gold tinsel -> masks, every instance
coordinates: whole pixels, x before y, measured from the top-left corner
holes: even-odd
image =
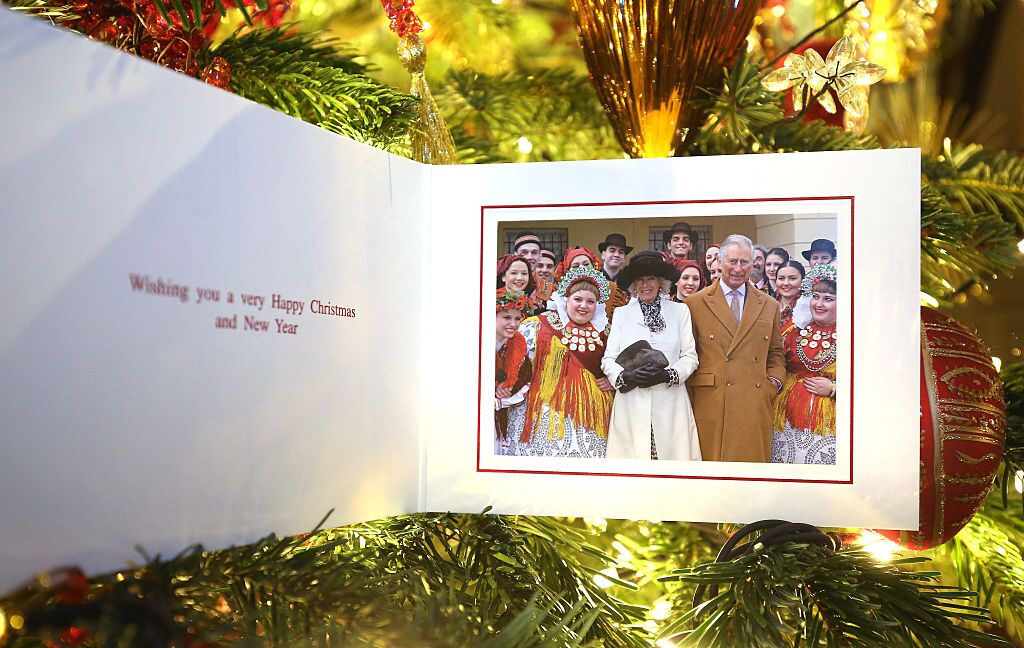
[[[699,127],[704,116],[694,103],[701,96],[700,88],[717,88],[723,69],[731,65],[743,47],[759,4],[758,0],[572,0],[571,4],[586,62],[602,104],[611,121],[623,149],[632,157],[665,157],[679,149],[688,129]]]
[[[419,99],[417,126],[413,131],[411,137],[412,159],[429,164],[455,164],[456,160],[454,143],[446,124],[431,94],[424,75],[426,59],[425,43],[417,34],[411,34],[401,39],[398,52],[403,65],[411,76],[410,93]]]

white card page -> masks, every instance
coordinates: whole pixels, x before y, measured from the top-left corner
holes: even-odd
[[[168,557],[197,542],[212,548],[255,541],[263,535],[303,533],[334,508],[329,523],[336,525],[415,511],[418,493],[418,393],[425,226],[419,201],[422,166],[333,134],[96,42],[0,8],[0,87],[16,90],[6,94],[0,122],[0,222],[0,272],[6,309],[0,328],[0,587],[14,585],[41,570],[74,563],[90,571],[115,569],[138,557],[133,546]],[[218,301],[198,300],[200,287],[219,292]],[[217,328],[220,316],[235,328]]]
[[[427,399],[427,509],[474,511],[493,505],[496,512],[703,521],[743,521],[781,517],[820,525],[917,528],[919,350],[918,341],[919,152],[912,150],[873,151],[439,168],[434,171],[432,274],[459,272],[466,290],[448,300],[453,284],[432,282],[433,359],[425,362],[433,392]],[[839,335],[836,463],[827,465],[494,456],[492,339],[495,262],[500,248],[498,228],[525,221],[531,229],[575,225],[591,219],[628,232],[630,219],[667,226],[676,221],[727,223],[715,232],[730,232],[730,223],[757,222],[760,238],[787,242],[806,219],[830,223],[838,250]],[[636,226],[630,244],[647,250],[643,227]],[[480,277],[471,277],[469,259],[479,253]],[[894,274],[889,259],[905,259],[906,267]],[[567,241],[596,250],[593,233],[589,239]],[[576,230],[605,233],[615,230],[582,226]]]

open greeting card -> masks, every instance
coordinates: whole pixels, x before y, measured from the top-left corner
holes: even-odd
[[[354,142],[69,33],[0,9],[0,87],[8,88],[0,121],[1,273],[6,307],[0,331],[0,584],[9,585],[38,570],[73,562],[95,571],[120,567],[136,545],[167,555],[197,541],[213,548],[306,529],[332,508],[334,525],[414,511],[436,510],[713,521],[785,518],[819,524],[916,529],[918,518],[919,323],[918,318],[919,152],[907,150],[474,166],[428,167]],[[692,259],[737,234],[810,266],[811,243],[824,239],[834,245],[834,381],[834,439],[824,464],[714,457],[658,457],[550,451],[506,452],[496,440],[496,264],[528,232],[561,261],[576,245],[596,253],[611,234],[621,234],[630,248],[623,265],[643,251],[661,252],[678,222],[686,222]],[[759,351],[780,338],[778,304],[758,290],[731,324],[710,318],[721,309],[697,293],[658,311],[693,358],[671,382],[624,392],[625,383],[605,385],[604,426],[654,437],[658,413],[616,424],[615,407],[651,388],[672,408],[694,405],[697,436],[714,428],[720,443],[743,448],[758,433],[737,411],[772,407],[789,374]],[[626,283],[600,346],[626,341],[630,325],[663,330]],[[542,336],[540,318],[559,323],[542,299],[532,324],[536,385],[543,383]],[[615,382],[619,368],[589,347],[592,377]],[[539,440],[558,446],[565,425],[550,423]],[[725,335],[765,341],[742,352]]]

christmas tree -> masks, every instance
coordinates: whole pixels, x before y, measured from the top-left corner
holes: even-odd
[[[664,36],[674,56],[664,72],[688,93],[657,115],[590,81],[595,68],[615,76],[617,58],[597,56],[602,34],[599,24],[619,2],[538,0],[295,0],[80,0],[71,4],[47,0],[5,0],[11,6],[345,136],[422,161],[471,163],[597,159],[636,156],[744,154],[914,146],[922,149],[921,301],[982,330],[982,310],[1016,298],[1010,278],[1022,261],[1019,241],[1024,237],[1024,158],[1018,153],[1024,138],[1003,140],[967,102],[983,96],[974,80],[990,61],[983,46],[1013,14],[1012,4],[950,0],[746,2],[750,23],[727,32],[719,23],[694,25],[711,40],[724,42],[728,60],[690,76],[693,44],[671,42],[672,26],[645,22],[647,48]],[[414,645],[557,646],[1024,645],[1024,371],[1013,338],[985,339],[1004,360],[1000,376],[1006,405],[1005,451],[994,481],[982,479],[980,510],[946,543],[926,549],[902,549],[873,532],[772,523],[751,528],[668,522],[422,513],[328,529],[329,517],[301,537],[275,538],[219,552],[190,547],[174,558],[149,558],[139,567],[89,579],[72,567],[47,574],[0,598],[0,645]]]

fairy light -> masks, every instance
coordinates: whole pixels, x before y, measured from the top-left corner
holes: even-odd
[[[671,614],[672,608],[671,602],[665,599],[659,599],[652,608],[651,613],[652,618],[657,621],[661,621],[667,618]]]
[[[604,533],[607,529],[607,520],[603,518],[588,518],[583,518],[584,523],[598,533]]]
[[[606,589],[614,584],[614,583],[606,577],[618,578],[617,570],[613,567],[609,567],[599,572],[601,573],[594,574],[593,579],[594,583],[599,587]]]
[[[1014,484],[1015,490],[1019,493],[1024,494],[1024,470],[1017,470],[1015,473]]]
[[[1018,242],[1017,246],[1019,251],[1023,254],[1024,254],[1024,239],[1023,239]]]
[[[7,624],[6,620],[6,616],[2,609],[0,611],[0,640],[3,640],[6,634]]]
[[[938,301],[930,295],[924,292],[920,292],[920,300],[922,304],[935,308],[937,308],[939,305]]]
[[[516,147],[520,152],[524,154],[528,154],[532,151],[533,147],[532,143],[529,139],[522,135],[516,142]]]
[[[624,544],[617,540],[612,542],[612,546],[618,553],[617,558],[620,562],[627,563],[632,560],[633,556],[629,549]]]
[[[900,550],[900,546],[870,530],[863,530],[857,544],[862,545],[862,548],[873,556],[877,560],[884,562],[890,562],[894,554]]]
[[[998,373],[1001,369],[1001,366],[1002,362],[1000,357],[992,356],[991,359],[996,370]]]
[[[656,648],[676,648],[676,644],[668,639],[661,639],[654,644]]]

